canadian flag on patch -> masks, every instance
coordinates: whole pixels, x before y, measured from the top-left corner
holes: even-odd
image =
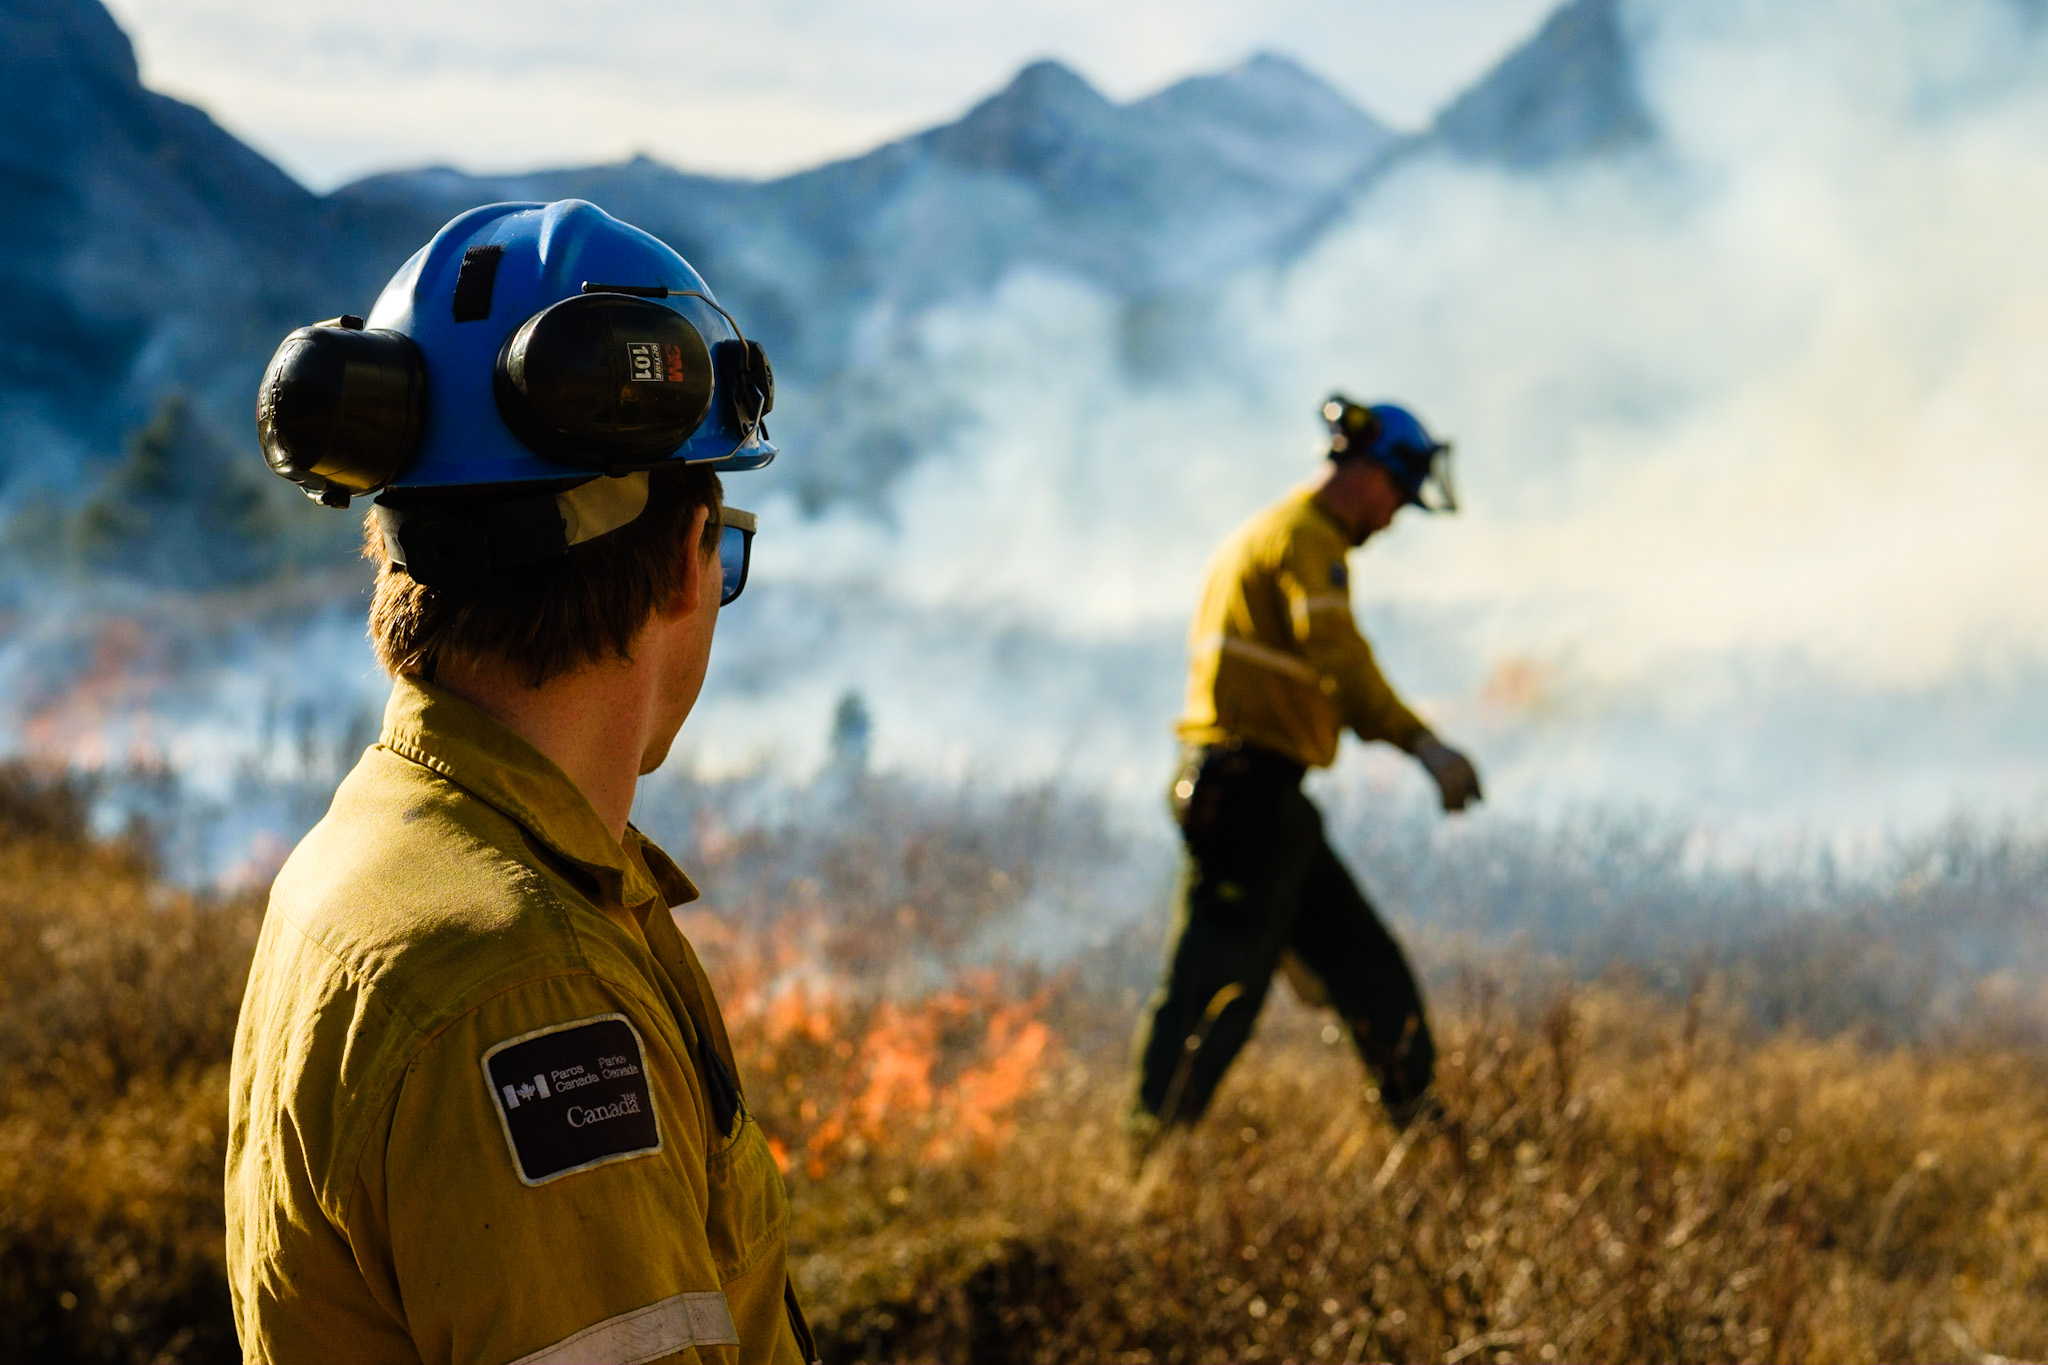
[[[508,1109],[516,1109],[523,1100],[529,1101],[538,1098],[545,1099],[550,1097],[550,1091],[544,1075],[536,1073],[531,1083],[509,1084],[503,1085],[501,1089]]]

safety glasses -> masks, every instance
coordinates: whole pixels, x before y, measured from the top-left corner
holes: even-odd
[[[752,513],[728,506],[722,509],[722,522],[719,544],[719,553],[722,582],[721,606],[728,605],[739,597],[745,586],[750,566],[751,547],[756,528],[756,518]]]

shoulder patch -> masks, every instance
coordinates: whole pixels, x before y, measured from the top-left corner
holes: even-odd
[[[1348,585],[1348,573],[1345,563],[1340,560],[1331,565],[1329,572],[1330,587],[1344,590]]]
[[[484,1077],[522,1183],[535,1186],[578,1171],[659,1151],[662,1146],[638,1033],[622,1014],[613,1013],[540,1029],[493,1045],[481,1058]]]

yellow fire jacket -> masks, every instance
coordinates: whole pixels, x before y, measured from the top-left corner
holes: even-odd
[[[668,909],[697,895],[684,874],[634,830],[621,848],[579,791],[551,762],[482,711],[430,685],[398,682],[380,740],[339,788],[330,812],[293,853],[275,883],[241,1012],[232,1065],[226,1195],[228,1273],[245,1357],[287,1363],[802,1362],[813,1352],[786,1274],[786,1192],[764,1136],[741,1102],[725,1027],[703,970]]]
[[[1352,547],[1346,532],[1311,491],[1302,490],[1254,517],[1227,538],[1211,561],[1189,636],[1190,671],[1184,712],[1177,729],[1183,741],[1200,746],[1240,742],[1282,753],[1308,766],[1326,766],[1334,760],[1341,731],[1346,725],[1366,740],[1386,740],[1410,751],[1429,731],[1387,684],[1352,616],[1346,555]]]

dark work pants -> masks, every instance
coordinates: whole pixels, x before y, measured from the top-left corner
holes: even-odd
[[[1300,789],[1302,766],[1261,749],[1218,749],[1195,754],[1176,787],[1174,804],[1186,848],[1165,975],[1141,1022],[1137,1044],[1137,1110],[1168,1124],[1199,1119],[1227,1067],[1249,1037],[1283,953],[1289,952],[1316,978],[1348,1028],[1391,1113],[1405,1121],[1432,1078],[1434,1051],[1418,986],[1404,955],[1324,838],[1320,814]]]

